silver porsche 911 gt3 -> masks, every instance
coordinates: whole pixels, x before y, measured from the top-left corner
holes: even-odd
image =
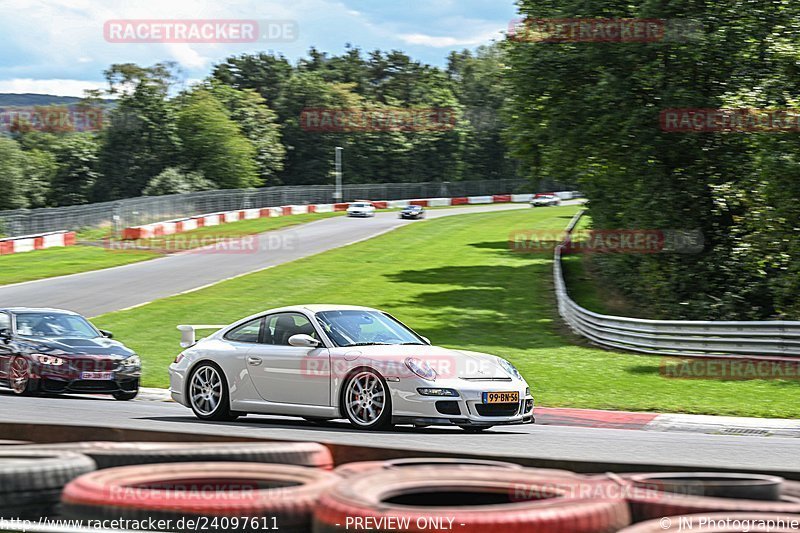
[[[380,429],[396,424],[429,425],[456,425],[468,430],[481,430],[495,425],[533,423],[534,400],[526,382],[513,365],[494,355],[437,347],[385,312],[369,308],[337,305],[308,305],[273,309],[248,317],[228,326],[185,325],[177,327],[184,333],[181,345],[185,348],[170,367],[170,389],[174,400],[192,409],[197,417],[206,420],[230,420],[248,413],[297,416],[316,421],[346,418],[358,429]],[[195,331],[201,329],[218,329],[214,334],[195,342]]]

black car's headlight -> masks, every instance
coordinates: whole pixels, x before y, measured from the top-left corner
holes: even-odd
[[[34,356],[39,363],[43,365],[52,366],[62,366],[64,363],[64,359],[57,357],[48,355],[40,354],[34,354]]]
[[[121,361],[121,366],[125,369],[138,369],[141,365],[141,361],[139,355],[133,355]]]
[[[501,367],[512,377],[514,377],[520,380],[524,380],[524,379],[517,369],[509,362],[506,360],[498,357],[498,361]]]

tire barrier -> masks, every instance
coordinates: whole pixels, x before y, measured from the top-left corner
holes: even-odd
[[[194,443],[150,442],[97,442],[66,443],[24,446],[23,449],[45,451],[66,451],[77,452],[91,457],[100,469],[122,466],[161,463],[199,462],[210,461],[269,463],[276,463],[312,467],[330,470],[333,466],[333,461],[330,451],[322,444],[307,442],[222,443]]]
[[[619,492],[619,486],[607,480],[594,480],[542,475],[526,469],[503,469],[500,476],[497,468],[473,468],[416,466],[369,472],[341,481],[320,498],[314,514],[314,533],[324,533],[346,531],[403,531],[416,532],[440,529],[451,529],[466,533],[505,533],[509,531],[582,533],[615,532],[631,523],[629,512],[624,499],[614,494]]]
[[[652,474],[627,474],[623,476],[613,476],[619,484],[627,485],[626,494],[634,522],[664,517],[702,513],[759,513],[800,514],[800,498],[789,492],[796,489],[797,484],[788,484],[780,477],[751,474],[694,473],[656,473]],[[785,487],[791,487],[788,493]]]
[[[148,466],[127,466],[102,470],[79,477],[65,487],[62,498],[63,518],[101,520],[120,518],[127,520],[170,520],[170,531],[224,531],[251,532],[275,529],[285,532],[306,532],[310,530],[312,511],[321,494],[341,478],[328,471],[291,465],[217,462],[164,464],[155,469]]]
[[[695,533],[717,533],[746,531],[752,533],[796,533],[798,529],[797,525],[800,521],[800,515],[763,514],[727,513],[725,514],[714,514],[667,517],[640,523],[620,531],[620,533],[660,533],[666,531],[691,531]],[[794,528],[790,525],[794,523]]]
[[[477,459],[433,458],[407,458],[382,461],[369,461],[348,463],[334,468],[334,473],[342,477],[349,477],[379,470],[388,470],[413,466],[438,466],[472,468],[479,467],[521,469],[525,467],[514,463]],[[546,469],[531,469],[526,469],[543,475],[570,477],[580,477],[582,476],[566,470]]]
[[[37,519],[44,516],[50,516],[55,513],[63,487],[72,480],[95,470],[95,463],[88,457],[75,453],[64,453],[24,451],[18,449],[0,450],[0,517],[11,517],[27,519]]]

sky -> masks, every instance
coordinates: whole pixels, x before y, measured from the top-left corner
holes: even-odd
[[[264,51],[280,52],[293,62],[304,56],[312,45],[329,54],[341,54],[347,42],[366,51],[378,48],[403,50],[413,58],[429,64],[443,66],[450,51],[476,47],[500,38],[516,15],[514,0],[133,0],[0,0],[0,93],[23,92],[83,97],[83,90],[105,88],[102,72],[111,64],[131,62],[146,66],[165,60],[178,62],[187,85],[207,77],[213,65],[231,55]],[[113,21],[148,20],[194,20],[198,19],[228,20],[289,21],[296,26],[296,35],[286,34],[282,40],[250,43],[173,43],[113,42],[108,33]]]

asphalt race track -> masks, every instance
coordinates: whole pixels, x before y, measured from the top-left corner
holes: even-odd
[[[796,439],[710,435],[687,433],[658,433],[641,431],[529,425],[494,428],[481,434],[468,434],[457,428],[424,428],[400,427],[390,432],[366,432],[355,430],[345,423],[333,422],[325,426],[319,426],[300,419],[251,415],[239,421],[226,423],[200,422],[188,409],[173,403],[144,401],[122,402],[94,397],[13,397],[11,391],[0,391],[0,422],[25,422],[87,426],[118,427],[156,431],[174,431],[197,434],[309,441],[449,453],[474,454],[486,457],[514,457],[574,461],[619,462],[647,465],[680,465],[698,469],[721,468],[800,473],[800,445]],[[1,434],[0,438],[14,438],[13,434]]]
[[[242,244],[230,246],[229,251],[210,252],[201,250],[173,254],[163,258],[102,270],[0,287],[0,303],[4,306],[47,307],[68,309],[90,317],[147,303],[151,301],[198,288],[234,277],[292,261],[373,237],[410,223],[425,223],[400,220],[396,212],[383,212],[370,219],[334,217],[241,239],[232,239]],[[427,218],[433,218],[470,213],[511,209],[530,208],[527,204],[496,204],[461,208],[427,210]]]

